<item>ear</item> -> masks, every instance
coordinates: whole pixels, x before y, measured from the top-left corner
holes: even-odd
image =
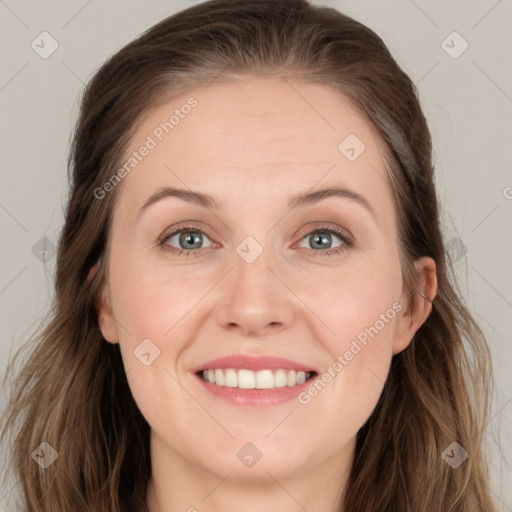
[[[108,285],[105,284],[101,289],[98,297],[96,311],[97,309],[99,327],[104,339],[113,344],[118,343],[119,339],[116,322],[112,310],[108,290]]]
[[[437,292],[437,284],[436,265],[434,260],[429,257],[423,257],[414,263],[416,270],[417,278],[416,291],[412,304],[406,304],[405,308],[397,317],[397,321],[395,331],[395,337],[393,343],[393,354],[397,354],[407,348],[412,340],[416,332],[426,320],[430,314],[433,306],[432,302]],[[405,291],[402,295],[402,304],[407,302]]]

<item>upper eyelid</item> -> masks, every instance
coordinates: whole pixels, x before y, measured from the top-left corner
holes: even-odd
[[[186,223],[183,225],[178,224],[178,225],[169,230],[166,229],[160,238],[163,240],[184,231],[199,231],[204,234],[211,238],[208,234],[207,230],[202,227],[198,225],[196,226],[194,222],[190,220],[190,224]]]
[[[312,227],[306,228],[303,230],[299,230],[298,233],[299,234],[303,233],[303,236],[306,236],[316,231],[327,231],[336,235],[339,236],[345,235],[348,238],[352,240],[353,238],[350,232],[346,229],[338,226],[337,228],[332,226],[324,225],[318,225]],[[318,224],[327,224],[321,222]],[[338,233],[339,230],[342,233]]]

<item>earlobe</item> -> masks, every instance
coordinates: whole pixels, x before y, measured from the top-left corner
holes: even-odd
[[[107,285],[104,285],[99,294],[96,310],[97,310],[99,328],[105,340],[113,344],[118,343],[119,339],[118,335],[116,322],[112,310],[109,298]]]
[[[96,275],[97,274],[100,267],[101,262],[101,258],[90,268],[86,282],[87,282],[88,285]]]
[[[415,262],[415,266],[417,274],[417,280],[416,291],[412,303],[408,304],[397,319],[397,323],[395,331],[395,337],[393,343],[393,354],[397,354],[407,348],[417,331],[429,317],[432,311],[434,298],[437,292],[437,284],[436,265],[434,260],[429,257],[423,257]]]

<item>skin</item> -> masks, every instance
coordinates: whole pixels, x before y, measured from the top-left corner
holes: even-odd
[[[321,512],[338,510],[354,454],[355,436],[374,409],[383,388],[393,355],[405,349],[430,312],[431,303],[421,300],[407,305],[400,270],[396,216],[382,161],[384,144],[380,136],[343,96],[327,86],[302,84],[270,79],[242,77],[235,83],[218,83],[180,95],[148,111],[127,153],[139,148],[156,127],[193,95],[199,103],[118,185],[107,264],[109,275],[98,301],[99,324],[106,341],[119,344],[133,397],[152,429],[151,450],[153,473],[147,493],[150,512],[177,510],[261,512],[271,510]],[[230,354],[273,355],[289,358],[325,372],[365,328],[371,326],[398,301],[403,307],[322,391],[305,406],[296,400],[260,409],[237,406],[208,394],[191,370],[205,362]],[[203,244],[190,256],[172,254],[156,241],[183,221],[194,221],[201,228]],[[351,199],[334,197],[290,210],[286,202],[295,194],[340,184],[366,197],[376,216]],[[207,209],[170,196],[155,203],[138,216],[141,207],[151,194],[165,185],[207,193],[223,203],[222,209]],[[314,255],[345,243],[333,233],[324,248],[316,248],[313,235],[324,225],[350,232],[355,244],[340,253],[322,257]],[[426,257],[416,262],[419,286],[431,300],[436,292],[435,261]],[[341,141],[352,132],[366,145],[366,150],[352,163],[337,149]],[[264,249],[252,264],[240,257],[235,248],[249,235]],[[149,366],[142,365],[133,352],[148,337],[161,352]],[[249,469],[236,456],[247,442],[254,443],[263,457]],[[186,249],[175,235],[166,245]]]

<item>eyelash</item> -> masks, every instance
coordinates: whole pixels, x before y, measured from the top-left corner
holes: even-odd
[[[317,226],[302,236],[300,240],[316,232],[335,234],[342,240],[343,244],[336,248],[324,250],[318,250],[310,249],[315,257],[321,257],[330,256],[343,253],[354,246],[354,240],[344,231],[336,228],[325,226]],[[208,236],[204,231],[197,226],[190,224],[183,226],[179,226],[179,228],[168,234],[166,232],[158,241],[158,246],[165,250],[178,256],[182,255],[186,256],[190,256],[194,253],[197,253],[201,249],[188,250],[175,248],[167,245],[166,242],[173,236],[182,232],[190,231],[194,232],[196,231]]]

